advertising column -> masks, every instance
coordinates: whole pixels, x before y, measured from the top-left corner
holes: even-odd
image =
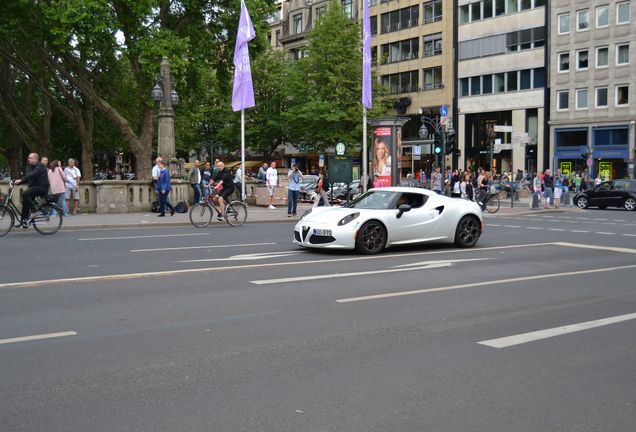
[[[372,137],[373,143],[370,156],[372,181],[380,183],[382,187],[393,186],[398,186],[400,183],[401,156],[400,141],[400,131],[402,126],[411,119],[404,117],[394,117],[392,118],[370,119],[368,124],[373,128]]]

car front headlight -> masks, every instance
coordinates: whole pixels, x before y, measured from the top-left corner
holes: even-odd
[[[357,218],[361,214],[358,212],[354,213],[353,213],[346,216],[339,221],[337,225],[340,226],[342,226],[347,224]]]

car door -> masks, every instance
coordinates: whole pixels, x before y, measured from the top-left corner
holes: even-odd
[[[608,203],[610,195],[611,187],[611,182],[603,182],[595,187],[590,191],[588,192],[589,204],[591,206],[608,206],[607,201]]]
[[[434,236],[434,228],[436,225],[436,221],[440,216],[439,210],[426,206],[428,196],[422,193],[402,192],[396,200],[392,209],[388,210],[389,214],[389,240],[391,244],[403,244],[420,242]],[[399,212],[398,208],[402,202],[411,206],[411,210],[403,213],[398,217]]]
[[[627,180],[614,180],[613,183],[608,200],[608,206],[621,207],[627,197],[629,188]]]

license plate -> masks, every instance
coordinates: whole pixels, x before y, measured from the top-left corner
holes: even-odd
[[[327,229],[313,229],[313,235],[324,236],[331,236],[331,230]]]

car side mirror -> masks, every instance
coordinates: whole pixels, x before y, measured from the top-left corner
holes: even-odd
[[[398,219],[401,218],[402,214],[411,210],[411,206],[408,204],[401,204],[398,208],[398,213],[396,216]]]

